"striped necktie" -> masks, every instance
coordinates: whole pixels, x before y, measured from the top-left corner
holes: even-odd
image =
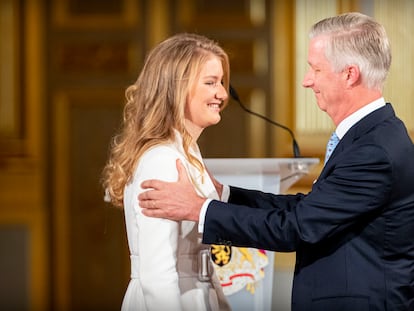
[[[325,159],[325,163],[324,161],[325,165],[326,163],[333,152],[335,148],[339,141],[339,139],[335,132],[333,132],[327,144]]]

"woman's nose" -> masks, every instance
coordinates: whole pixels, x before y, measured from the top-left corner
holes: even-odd
[[[217,91],[216,96],[217,99],[220,99],[224,101],[225,100],[228,98],[228,93],[225,88],[221,83]]]

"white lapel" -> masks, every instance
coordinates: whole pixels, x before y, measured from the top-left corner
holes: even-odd
[[[219,198],[218,194],[211,179],[206,170],[202,173],[195,167],[189,163],[185,156],[185,154],[182,145],[182,138],[178,131],[176,133],[176,138],[175,142],[177,150],[179,151],[182,156],[181,160],[186,168],[187,172],[191,179],[194,185],[196,192],[203,197],[210,198],[218,200]],[[194,222],[186,221],[182,221],[181,229],[184,236],[188,234],[193,228],[195,224]],[[190,153],[196,157],[200,162],[204,164],[201,154],[197,145],[190,149]]]

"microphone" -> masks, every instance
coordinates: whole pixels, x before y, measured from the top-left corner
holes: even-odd
[[[272,124],[289,132],[290,136],[291,136],[293,145],[293,154],[295,158],[300,158],[300,151],[299,146],[297,142],[291,129],[286,126],[276,122],[268,118],[267,117],[253,111],[252,111],[246,107],[244,105],[241,101],[236,91],[232,86],[230,83],[229,88],[230,96],[237,102],[238,102],[242,109],[247,112],[260,118]]]

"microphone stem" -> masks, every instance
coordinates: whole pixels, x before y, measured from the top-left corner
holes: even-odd
[[[300,156],[300,151],[299,146],[297,142],[291,129],[286,126],[276,122],[272,120],[267,117],[253,111],[244,106],[234,88],[230,85],[230,94],[234,100],[238,102],[242,109],[249,113],[258,117],[278,127],[280,127],[288,131],[292,139],[293,145],[293,153],[295,158],[299,158]]]

